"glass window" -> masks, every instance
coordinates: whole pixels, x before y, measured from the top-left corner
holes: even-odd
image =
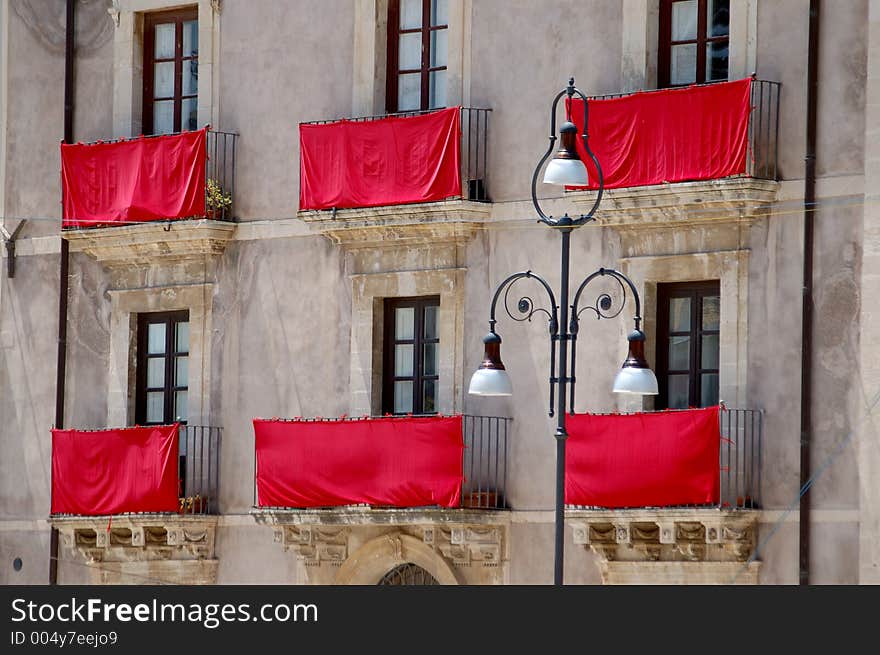
[[[660,87],[675,86],[723,80],[728,78],[729,64],[728,60],[730,0],[660,0],[658,74]]]
[[[437,316],[439,307],[439,297],[387,299],[385,303],[385,360],[383,372],[383,413],[404,414],[429,414],[436,413],[439,372],[439,337]]]
[[[386,110],[391,113],[444,107],[446,103],[448,48],[448,0],[389,0],[388,33],[388,63],[386,97]]]
[[[188,311],[142,314],[138,316],[138,333],[135,411],[135,421],[141,425],[173,423],[177,421],[186,422],[188,417],[188,380],[189,322]]]
[[[143,129],[145,134],[163,134],[197,129],[198,85],[198,31],[197,8],[146,14],[144,20]]]
[[[720,286],[718,281],[658,285],[658,331],[657,374],[660,391],[655,406],[659,409],[670,409],[711,406],[718,403],[718,395],[720,356]]]

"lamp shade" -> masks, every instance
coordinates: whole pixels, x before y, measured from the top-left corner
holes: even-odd
[[[473,375],[470,382],[468,393],[472,395],[485,396],[511,396],[513,391],[511,382],[506,370],[498,369],[480,368]]]
[[[550,184],[568,186],[588,186],[588,175],[586,167],[580,159],[570,159],[554,158],[549,163],[546,168],[543,180],[544,184]]]
[[[645,334],[637,328],[628,336],[629,348],[628,356],[615,379],[613,391],[617,393],[625,393],[641,395],[658,395],[658,383],[655,375],[648,365],[644,355]]]

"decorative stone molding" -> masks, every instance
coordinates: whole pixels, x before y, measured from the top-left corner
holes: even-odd
[[[378,509],[356,507],[319,510],[251,510],[257,523],[273,527],[274,541],[293,554],[305,570],[305,579],[312,584],[375,584],[396,565],[409,562],[422,566],[443,584],[501,584],[509,556],[509,512],[448,509]]]
[[[402,246],[465,243],[473,238],[481,223],[490,218],[491,204],[459,200],[442,201],[442,202],[321,211],[300,211],[297,216],[310,226],[315,233],[322,234],[347,249],[375,248],[384,246],[398,248]]]
[[[109,517],[54,517],[49,519],[50,524],[59,530],[62,548],[71,556],[85,561],[92,569],[92,577],[96,584],[138,584],[145,583],[212,584],[216,581],[215,537],[217,516],[156,515],[124,515]]]
[[[746,579],[756,582],[760,563],[752,562],[745,566],[755,550],[758,512],[752,511],[686,510],[567,510],[567,516],[573,528],[574,543],[592,551],[598,556],[604,582],[613,581],[612,571],[627,571],[623,577],[630,581],[639,582],[635,573],[642,571],[642,583],[657,582],[654,577],[660,572],[674,581],[672,570],[681,571],[683,562],[697,565],[727,563],[733,566],[708,568],[729,574],[746,573]],[[673,567],[650,566],[639,569],[639,563],[676,563]],[[710,579],[723,585],[727,581],[700,573],[695,579]],[[627,563],[618,567],[617,563]]]
[[[235,232],[235,223],[202,219],[198,220],[181,220],[169,222],[154,222],[114,227],[68,230],[62,231],[62,237],[69,241],[71,252],[83,252],[96,259],[109,269],[168,265],[217,258],[225,249]]]
[[[602,208],[597,214],[597,223],[619,229],[638,230],[668,227],[749,223],[765,214],[771,204],[776,201],[779,182],[744,177],[733,177],[710,180],[604,190]],[[575,192],[570,195],[575,205],[590,208],[595,201],[595,192]]]

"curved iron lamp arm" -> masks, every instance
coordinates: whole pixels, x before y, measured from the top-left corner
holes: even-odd
[[[496,316],[496,309],[499,298],[504,294],[504,308],[510,318],[517,321],[531,320],[532,316],[539,311],[548,314],[549,332],[551,337],[550,350],[551,369],[550,374],[551,381],[550,388],[550,417],[554,415],[553,409],[555,394],[553,382],[556,376],[555,365],[556,365],[555,346],[557,342],[559,333],[558,308],[555,296],[550,286],[544,279],[529,270],[512,274],[499,284],[495,291],[491,305],[489,327],[489,332],[495,334]],[[550,303],[550,311],[536,306],[529,296],[522,296],[517,303],[517,311],[523,316],[519,319],[513,315],[507,303],[508,294],[513,284],[522,279],[533,279],[540,283],[547,293]]]
[[[575,294],[571,306],[571,310],[569,330],[572,344],[571,373],[572,382],[570,386],[569,399],[569,412],[574,414],[575,392],[576,347],[579,324],[579,313],[587,309],[592,310],[596,315],[597,319],[614,318],[622,312],[626,304],[626,287],[628,286],[632,293],[635,304],[635,314],[634,318],[635,330],[639,332],[642,319],[640,298],[634,283],[625,275],[613,269],[600,268],[582,281]],[[620,286],[622,293],[620,305],[616,312],[605,314],[613,307],[613,299],[606,293],[600,294],[596,301],[595,305],[579,309],[580,298],[585,289],[595,278],[609,276],[616,280]]]
[[[566,111],[567,119],[570,120],[572,98],[576,93],[583,102],[584,112],[582,140],[586,151],[596,168],[598,176],[598,189],[596,198],[592,207],[589,212],[572,219],[565,214],[563,225],[575,227],[593,220],[593,216],[601,201],[604,188],[604,176],[600,163],[590,147],[588,141],[588,101],[586,96],[574,86],[574,77],[569,79],[569,85],[556,95],[553,101],[551,111],[549,147],[538,163],[533,173],[531,189],[533,205],[539,217],[539,222],[552,226],[559,226],[560,220],[547,215],[542,210],[538,201],[536,190],[538,176],[545,163],[552,153],[557,139],[556,132],[556,114],[559,100],[566,94],[568,100]]]

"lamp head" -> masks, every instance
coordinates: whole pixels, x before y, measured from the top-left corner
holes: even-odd
[[[640,395],[656,395],[658,391],[658,383],[655,375],[649,367],[644,355],[645,334],[640,330],[636,329],[628,335],[629,349],[628,355],[614,382],[613,391],[617,393],[626,393]]]
[[[483,396],[512,396],[512,385],[500,357],[500,351],[501,337],[493,331],[486,335],[483,340],[484,344],[484,359],[477,370],[472,376],[469,387],[469,394]]]
[[[547,166],[543,180],[544,184],[550,184],[566,186],[587,186],[589,181],[586,167],[581,160],[576,148],[577,128],[573,122],[567,120],[560,126],[560,148]]]

